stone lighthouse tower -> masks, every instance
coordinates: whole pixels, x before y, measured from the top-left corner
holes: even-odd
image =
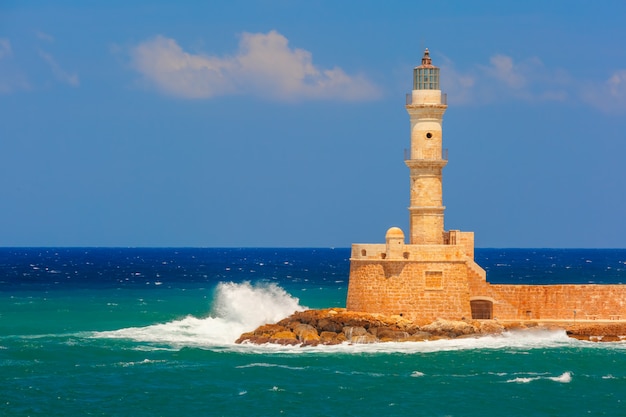
[[[442,195],[442,170],[447,163],[447,154],[442,148],[442,119],[447,108],[446,99],[440,88],[440,69],[433,65],[427,48],[419,66],[415,67],[413,73],[413,90],[407,97],[406,109],[410,119],[410,151],[405,154],[405,162],[409,169],[410,181],[410,201],[409,206],[410,226],[408,244],[402,230],[393,226],[386,232],[384,244],[353,244],[350,261],[350,274],[346,307],[353,311],[399,315],[420,321],[441,318],[459,319],[465,317],[479,317],[473,310],[477,300],[470,296],[474,289],[483,288],[486,283],[486,272],[474,262],[474,233],[444,229],[444,209]],[[491,309],[480,316],[491,317]]]
[[[406,163],[410,170],[410,244],[420,245],[437,244],[444,244],[444,208],[442,198],[442,168],[447,164],[447,155],[443,155],[442,142],[442,123],[443,115],[447,107],[445,98],[440,89],[439,68],[432,65],[428,49],[426,49],[420,66],[414,67],[413,78],[413,89],[411,95],[407,95],[407,103],[406,108],[410,116],[411,130],[411,142],[410,155],[406,155]]]

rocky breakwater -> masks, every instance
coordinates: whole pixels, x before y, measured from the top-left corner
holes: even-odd
[[[273,344],[309,346],[341,344],[345,342],[354,343],[396,342],[433,340],[463,337],[474,337],[487,334],[501,333],[507,328],[494,321],[460,321],[438,320],[432,323],[420,326],[400,316],[388,316],[373,314],[349,312],[344,309],[334,308],[335,309],[311,310],[297,312],[275,324],[266,324],[261,326],[254,331],[242,334],[236,343]]]
[[[619,342],[626,341],[626,321],[584,321],[574,322],[552,321],[532,321],[501,322],[494,320],[475,320],[453,321],[440,319],[428,324],[418,324],[400,316],[388,316],[377,314],[350,312],[340,308],[309,310],[296,313],[274,324],[265,324],[253,331],[242,334],[236,343],[272,344],[303,346],[332,345],[343,343],[365,343],[419,341],[473,337],[501,333],[508,330],[517,331],[532,329],[564,330],[568,336],[576,339],[597,342]]]
[[[622,321],[606,321],[602,322],[592,321],[588,321],[584,322],[571,323],[564,328],[569,337],[581,340],[585,340],[597,342],[619,342],[626,341],[626,322]]]

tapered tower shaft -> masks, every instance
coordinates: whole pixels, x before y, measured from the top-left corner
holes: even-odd
[[[411,130],[411,145],[410,154],[405,162],[410,171],[410,244],[423,245],[444,244],[444,209],[442,195],[442,169],[447,163],[447,155],[444,155],[442,145],[442,125],[443,115],[447,107],[445,97],[441,92],[439,84],[439,68],[433,65],[427,48],[422,59],[422,64],[414,69],[413,91],[407,101],[406,109],[410,116]]]

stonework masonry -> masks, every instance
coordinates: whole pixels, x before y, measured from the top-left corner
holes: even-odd
[[[467,319],[535,320],[626,320],[626,285],[492,285],[486,279],[486,273],[474,260],[474,233],[455,230],[444,231],[444,209],[442,195],[442,170],[447,163],[446,153],[442,150],[442,121],[447,105],[439,87],[439,69],[433,66],[427,48],[421,65],[414,69],[414,86],[406,106],[411,121],[411,151],[406,163],[410,173],[409,244],[405,243],[404,232],[394,226],[387,231],[384,244],[352,244],[350,273],[346,306],[348,311],[402,316],[417,322],[429,323],[437,319],[459,320]]]
[[[626,320],[626,285],[492,285],[486,279],[486,272],[473,261],[473,233],[449,231],[455,238],[450,245],[413,245],[399,244],[388,238],[388,244],[353,244],[351,254],[347,309],[353,311],[398,315],[417,322],[428,323],[437,319],[460,320],[464,319],[535,320]],[[483,316],[472,310],[472,304],[481,304],[488,307]]]

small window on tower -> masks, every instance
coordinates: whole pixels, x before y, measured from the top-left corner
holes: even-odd
[[[426,136],[428,139],[432,138],[432,133],[428,132],[426,135]]]

